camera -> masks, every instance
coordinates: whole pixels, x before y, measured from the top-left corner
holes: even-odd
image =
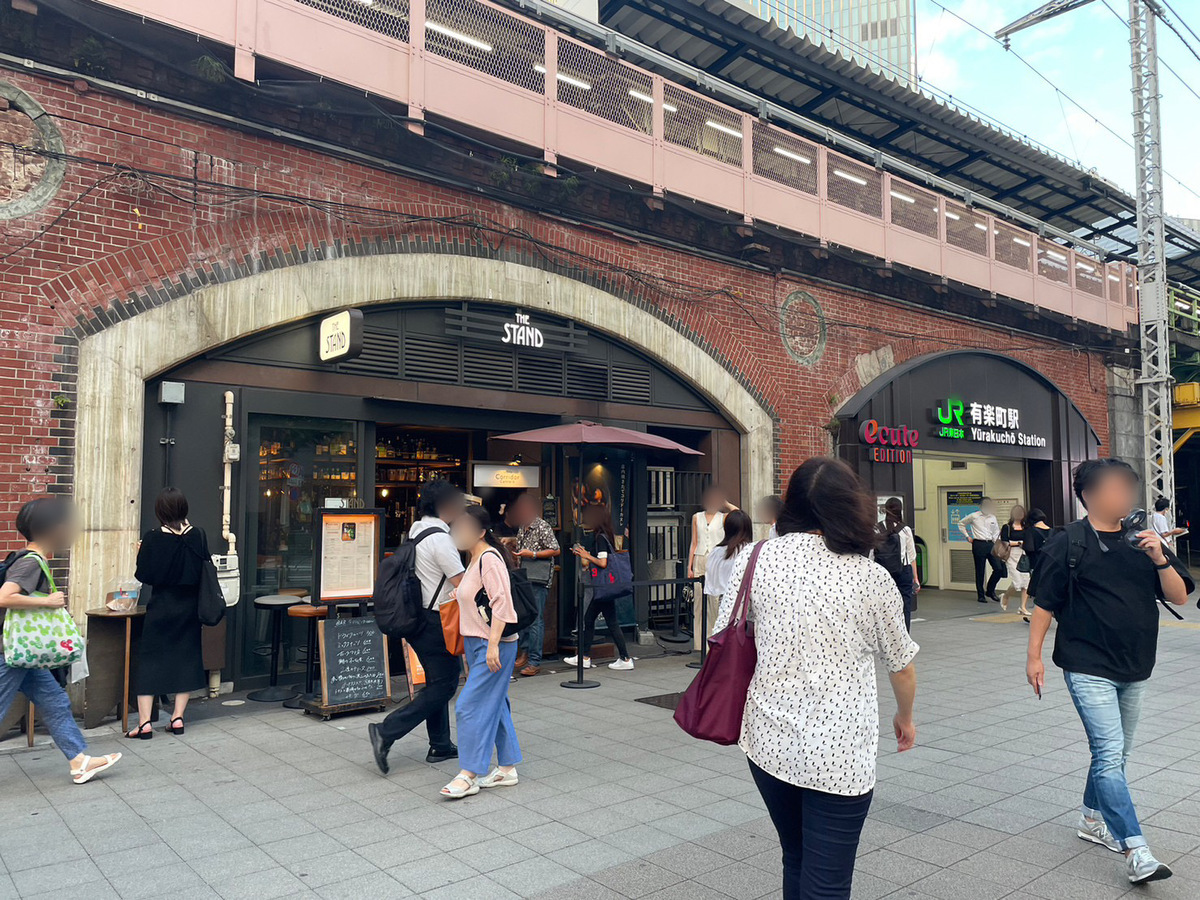
[[[1142,550],[1140,534],[1148,529],[1148,516],[1146,510],[1138,508],[1130,512],[1121,522],[1124,539],[1135,549]]]

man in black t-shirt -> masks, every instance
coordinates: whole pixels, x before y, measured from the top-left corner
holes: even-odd
[[[1189,574],[1152,528],[1139,532],[1137,548],[1126,539],[1121,523],[1136,503],[1138,476],[1126,462],[1112,458],[1083,462],[1074,473],[1074,491],[1088,516],[1051,539],[1040,553],[1037,574],[1036,608],[1032,616],[1026,676],[1040,698],[1044,682],[1043,643],[1053,617],[1058,624],[1052,661],[1063,670],[1067,687],[1085,728],[1092,753],[1077,836],[1126,855],[1128,881],[1139,884],[1171,877],[1172,871],[1153,857],[1145,841],[1130,794],[1125,773],[1147,681],[1154,667],[1159,626],[1158,599],[1182,606],[1194,585]]]

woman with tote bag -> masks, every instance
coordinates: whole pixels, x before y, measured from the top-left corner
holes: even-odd
[[[751,773],[779,835],[783,851],[785,900],[849,898],[859,837],[871,802],[879,733],[875,659],[881,658],[889,672],[898,707],[893,723],[899,751],[912,748],[916,734],[912,716],[916,676],[912,661],[919,649],[905,628],[901,595],[888,571],[867,557],[877,541],[875,503],[849,465],[831,458],[812,458],[799,467],[791,478],[777,527],[780,536],[741,551],[717,615],[717,631],[725,629],[742,595],[748,598],[758,656],[745,701],[739,745],[748,756]]]

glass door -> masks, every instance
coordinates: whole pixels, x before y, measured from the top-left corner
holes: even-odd
[[[251,415],[249,433],[253,465],[246,468],[254,482],[248,496],[248,544],[253,553],[248,562],[249,600],[243,620],[240,680],[269,675],[270,631],[268,614],[253,607],[253,597],[277,594],[305,597],[310,594],[313,576],[315,512],[331,499],[345,500],[348,505],[359,505],[364,494],[360,423],[347,420]],[[305,621],[286,619],[280,673],[302,672],[305,643]]]

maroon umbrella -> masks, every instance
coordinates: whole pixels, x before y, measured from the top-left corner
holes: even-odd
[[[563,445],[593,445],[626,446],[672,451],[690,455],[704,455],[700,452],[667,438],[625,428],[603,425],[586,421],[553,426],[517,433],[495,436],[494,440]]]

